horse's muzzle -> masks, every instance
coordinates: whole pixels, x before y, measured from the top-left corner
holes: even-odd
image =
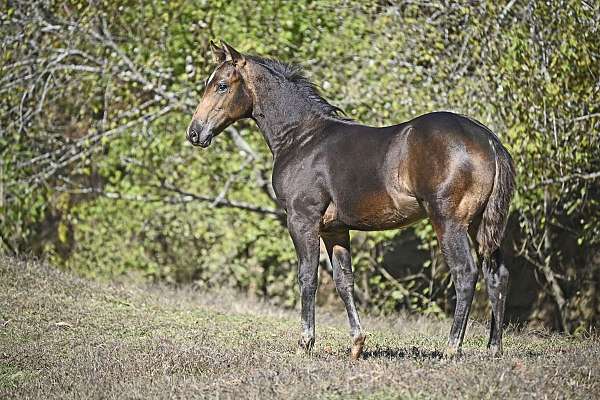
[[[208,147],[210,145],[213,135],[211,129],[207,129],[200,123],[194,120],[189,127],[186,135],[188,140],[192,145],[197,146],[204,148]]]

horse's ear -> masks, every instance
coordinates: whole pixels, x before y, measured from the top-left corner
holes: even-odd
[[[246,60],[243,54],[240,53],[231,46],[222,40],[221,42],[223,45],[227,58],[231,60],[236,66],[240,67],[244,66]]]
[[[210,41],[210,48],[212,52],[214,62],[218,64],[225,62],[226,58],[227,57],[224,49],[220,47],[218,47],[211,39]]]

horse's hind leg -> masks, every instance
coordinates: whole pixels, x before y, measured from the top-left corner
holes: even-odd
[[[465,333],[468,318],[478,276],[478,270],[471,254],[467,234],[467,230],[459,224],[456,224],[449,221],[443,222],[434,221],[434,224],[442,252],[451,272],[456,292],[456,304],[453,322],[449,337],[448,348],[448,353],[453,354],[459,353]]]
[[[348,316],[353,343],[352,347],[351,356],[354,359],[358,359],[362,352],[365,340],[365,336],[362,331],[359,316],[356,307],[354,297],[354,280],[351,263],[351,259],[349,235],[348,231],[343,232],[329,233],[322,235],[333,269],[333,275],[337,290],[345,305]]]
[[[498,356],[502,354],[502,335],[504,319],[505,304],[507,295],[509,278],[509,272],[504,263],[500,249],[497,249],[491,256],[485,257],[482,264],[482,268],[487,286],[488,294],[492,308],[492,314],[488,346],[493,356]]]

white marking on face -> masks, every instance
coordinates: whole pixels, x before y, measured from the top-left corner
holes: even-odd
[[[208,87],[213,79],[215,75],[216,71],[216,69],[210,76],[208,80],[207,79],[206,87]]]
[[[221,67],[222,64],[215,68],[215,69],[208,79],[206,83],[206,87],[208,87],[214,78],[217,70]]]

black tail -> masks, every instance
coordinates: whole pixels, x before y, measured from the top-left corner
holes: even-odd
[[[477,241],[479,245],[479,252],[485,257],[490,256],[494,251],[500,247],[503,237],[507,222],[510,204],[514,193],[515,185],[515,170],[512,158],[508,152],[493,133],[488,130],[491,135],[490,140],[495,153],[496,170],[493,187],[492,191],[488,199],[477,234]]]

